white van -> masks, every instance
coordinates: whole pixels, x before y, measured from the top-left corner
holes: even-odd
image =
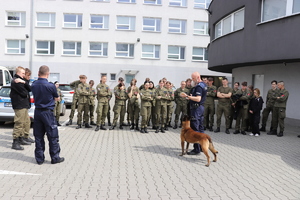
[[[10,85],[12,79],[11,75],[9,71],[6,67],[0,66],[0,88],[3,87],[1,86]]]

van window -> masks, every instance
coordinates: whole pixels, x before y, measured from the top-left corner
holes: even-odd
[[[5,71],[5,74],[6,84],[10,84],[11,82],[11,77],[8,71]]]
[[[4,71],[0,70],[0,86],[3,86],[3,72]]]

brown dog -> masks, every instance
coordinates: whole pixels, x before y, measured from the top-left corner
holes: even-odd
[[[188,152],[189,144],[190,143],[199,143],[201,146],[203,153],[206,155],[207,159],[207,163],[208,164],[204,165],[208,167],[210,164],[210,157],[208,153],[208,149],[214,154],[214,158],[213,162],[216,162],[217,160],[217,155],[216,155],[218,152],[214,147],[211,139],[210,136],[204,133],[197,132],[193,130],[190,126],[190,121],[189,117],[185,116],[182,121],[182,123],[181,136],[180,134],[181,140],[182,154],[179,156],[183,156],[183,155]],[[187,143],[186,148],[186,152],[184,152],[184,144],[185,140]]]

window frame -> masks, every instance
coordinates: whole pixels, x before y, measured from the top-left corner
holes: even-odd
[[[143,17],[143,23],[142,30],[146,32],[161,32],[161,18],[147,17]],[[149,25],[145,25],[144,22],[145,19],[153,19],[155,24],[154,26]],[[143,29],[148,27],[149,28],[153,27],[154,30],[145,30]],[[157,21],[159,20],[159,26],[157,22]],[[158,29],[160,30],[157,30]]]
[[[179,61],[184,61],[186,60],[185,57],[186,52],[185,51],[186,47],[185,46],[173,45],[168,45],[168,52],[167,57],[168,55],[168,60]],[[170,54],[169,51],[169,47],[176,47],[180,48],[178,50],[178,54],[172,54],[174,53]],[[184,51],[183,58],[180,58],[183,56],[181,55],[182,47]],[[170,58],[170,56],[175,56],[178,55],[178,59],[174,58]]]
[[[205,0],[205,3],[199,3],[195,2],[198,0],[194,0],[194,8],[199,9],[207,9],[209,6],[212,0]],[[204,5],[204,7],[200,6],[196,6],[199,5]]]
[[[161,45],[153,44],[142,44],[142,47],[141,58],[146,59],[160,59]],[[145,45],[150,46],[152,46],[153,47],[152,52],[143,52],[143,48]],[[146,54],[153,55],[152,57],[146,57],[142,55]],[[156,57],[156,53],[158,47],[158,57]]]
[[[25,27],[26,25],[26,12],[24,11],[6,11],[6,25],[8,26],[12,26],[17,27],[17,26],[21,27]],[[8,19],[9,17],[9,13],[16,13],[19,15],[17,16],[13,16],[15,17],[19,17],[19,19],[18,20],[14,20]],[[19,24],[14,24],[14,23],[18,23]],[[11,23],[13,24],[10,24]]]
[[[143,3],[143,4],[148,5],[162,5],[162,4],[161,0],[144,0]],[[150,1],[155,3],[148,3],[145,1],[151,2]]]
[[[52,13],[40,12],[36,12],[36,27],[50,28],[54,28],[56,25],[56,13]],[[38,14],[46,14],[50,15],[48,17],[49,21],[38,21]],[[37,25],[40,23],[47,23],[50,25],[46,26],[41,26]],[[54,25],[53,26],[51,25],[52,23],[52,21]]]
[[[82,44],[80,41],[63,41],[62,50],[62,55],[65,56],[81,56]],[[64,49],[65,42],[67,42],[71,43],[71,42],[75,43],[75,47],[74,50],[70,49]],[[74,54],[65,54],[64,51],[74,51]],[[78,49],[78,45],[80,42],[80,54],[77,54]]]
[[[186,34],[187,32],[187,20],[179,19],[169,19],[168,28],[168,33],[175,34]],[[174,27],[170,27],[170,24],[171,20],[175,21],[179,21],[180,23],[180,27],[178,28]],[[179,30],[179,32],[173,32],[169,31],[172,29],[175,30]],[[182,22],[185,22],[185,26],[182,25]],[[183,26],[184,28],[184,32],[182,32]]]
[[[92,2],[110,2],[110,0],[89,0]]]
[[[117,3],[124,3],[135,4],[136,2],[136,0],[117,0]],[[119,2],[121,1],[125,1],[123,2]],[[124,2],[127,1],[129,2]]]
[[[77,29],[81,29],[82,27],[83,19],[82,21],[83,14],[79,14],[77,13],[78,14],[70,13],[63,13],[63,28]],[[74,22],[65,22],[65,15],[75,15],[76,17],[76,21]],[[81,16],[81,26],[78,26],[79,21],[78,17]],[[74,27],[67,27],[66,24],[70,24],[70,25],[74,24],[76,26]]]
[[[90,41],[89,44],[88,56],[93,57],[108,57],[108,42],[104,42]],[[101,45],[101,49],[99,50],[91,50],[91,44],[94,43],[95,43],[99,45],[99,44]],[[97,52],[95,53],[99,52],[101,54],[99,55],[91,55],[91,52]],[[106,55],[103,54],[106,52]],[[106,47],[106,51],[105,49]]]
[[[169,0],[169,6],[176,7],[187,7],[187,0]],[[175,5],[176,4],[180,3],[179,4],[181,5]],[[170,5],[173,3],[174,5]]]
[[[123,31],[135,31],[135,27],[136,17],[134,16],[127,16],[119,15],[118,17],[117,15],[116,26],[116,30]],[[120,24],[119,25],[118,20],[121,17],[126,17],[130,20],[128,21],[129,23],[127,24]],[[117,28],[120,26],[121,27],[126,27],[127,25],[128,29],[121,29]]]
[[[24,55],[26,52],[25,44],[25,40],[9,39],[8,40],[7,38],[6,43],[5,53],[8,54]],[[9,48],[8,46],[8,42],[10,41],[18,41],[18,48]],[[9,50],[18,50],[18,52],[17,53],[9,52]],[[22,47],[23,45],[24,52],[22,52]]]
[[[195,35],[207,35],[205,36],[209,35],[208,32],[208,22],[203,21],[199,21],[195,20],[194,22],[194,26],[193,33]],[[195,23],[198,23],[196,22],[205,23],[205,28],[203,29],[196,29],[195,27]],[[195,33],[195,31],[199,31],[199,32],[203,31],[205,33],[203,34],[199,33]]]
[[[35,54],[38,55],[55,55],[55,41],[50,41],[36,40],[36,49]],[[48,49],[46,49],[38,48],[38,42],[48,42]],[[37,52],[39,51],[48,51],[48,52],[47,54],[39,53]],[[51,43],[53,44],[53,53],[50,52],[52,52],[51,49],[52,46]]]
[[[90,18],[89,27],[91,29],[96,29],[105,30],[109,29],[109,15],[104,15],[94,14],[90,14]],[[92,23],[92,17],[96,17],[97,16],[102,17],[103,23],[96,23]],[[96,25],[100,25],[102,24],[103,26],[103,28],[96,28],[92,27],[93,24]]]
[[[192,50],[192,61],[198,62],[199,61],[208,61],[207,48],[203,47],[196,47],[194,46]],[[194,48],[202,49],[203,53],[204,54],[200,55],[194,54]],[[204,59],[194,59],[194,57],[198,57],[201,58],[201,57]]]
[[[120,58],[134,58],[134,48],[134,44],[128,43],[116,43],[116,46],[115,57]],[[126,51],[117,51],[117,47],[118,49],[117,45],[124,45],[126,44],[128,48],[128,50]],[[120,53],[125,53],[128,52],[128,55],[127,56],[123,56],[117,55],[118,53],[122,54]],[[130,54],[130,50],[132,46],[133,52],[131,53]],[[132,56],[129,55],[133,54],[132,55]]]

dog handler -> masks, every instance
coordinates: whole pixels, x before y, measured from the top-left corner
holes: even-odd
[[[204,133],[204,127],[203,123],[204,117],[204,103],[206,99],[207,89],[207,87],[205,83],[201,80],[201,76],[198,72],[194,72],[191,76],[193,82],[193,86],[194,86],[191,90],[191,94],[189,95],[182,93],[181,94],[182,97],[185,97],[190,100],[189,103],[190,114],[191,120],[191,128],[195,131],[199,132]],[[189,155],[195,155],[199,154],[201,150],[200,148],[201,148],[199,144],[195,143],[194,145],[194,149],[190,152],[186,153]]]

